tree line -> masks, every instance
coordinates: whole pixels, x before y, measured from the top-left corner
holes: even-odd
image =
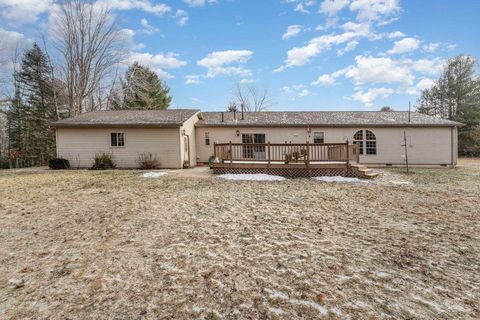
[[[422,91],[420,99],[418,100],[417,107],[418,112],[445,119],[461,122],[466,126],[459,128],[458,141],[458,150],[460,155],[465,156],[480,156],[480,77],[477,71],[478,63],[475,57],[467,55],[460,55],[447,60],[439,77],[431,88]]]
[[[31,166],[42,165],[55,156],[55,134],[50,125],[53,121],[94,110],[151,109],[165,109],[169,107],[172,99],[167,84],[158,77],[156,72],[138,62],[134,62],[126,68],[125,75],[118,75],[125,60],[124,36],[108,9],[78,0],[74,0],[60,4],[61,9],[55,19],[55,25],[51,42],[46,42],[43,49],[36,42],[22,53],[15,55],[21,57],[20,61],[13,61],[12,86],[8,98],[0,101],[0,124],[4,129],[0,135],[0,154],[5,167],[5,158],[19,166]],[[47,47],[53,49],[53,58],[47,51]]]

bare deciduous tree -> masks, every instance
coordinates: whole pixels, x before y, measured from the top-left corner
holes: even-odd
[[[80,0],[72,0],[61,5],[59,13],[56,17],[54,35],[54,43],[64,59],[62,67],[64,80],[67,88],[67,104],[72,116],[83,112],[101,108],[100,104],[105,101],[103,92],[108,90],[108,86],[104,82],[115,67],[123,58],[123,33],[118,28],[108,8],[95,4],[87,3]]]
[[[265,111],[273,105],[273,100],[269,93],[267,89],[261,89],[254,85],[244,86],[240,84],[237,84],[233,92],[233,100],[230,105],[234,104],[238,106],[244,105],[244,111],[254,112],[258,112]]]

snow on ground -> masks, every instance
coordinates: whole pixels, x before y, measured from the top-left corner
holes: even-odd
[[[317,177],[313,177],[312,179],[325,182],[329,182],[346,183],[368,183],[371,181],[369,180],[364,180],[357,178],[346,177],[340,176],[319,176]]]
[[[286,178],[281,176],[270,175],[266,174],[225,174],[223,175],[219,175],[216,177],[227,180],[244,181],[281,181],[286,180]]]
[[[147,172],[142,175],[143,178],[157,178],[167,175],[167,172]]]

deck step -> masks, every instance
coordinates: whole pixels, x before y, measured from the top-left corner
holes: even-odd
[[[378,176],[378,173],[364,165],[357,164],[351,166],[357,173],[357,175],[361,178],[368,179],[372,179]]]

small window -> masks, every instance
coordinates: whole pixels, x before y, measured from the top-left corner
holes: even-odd
[[[125,142],[124,133],[111,133],[111,146],[114,147],[123,147],[125,146]]]
[[[314,132],[314,143],[317,144],[323,144],[324,142],[324,132]]]
[[[205,145],[210,145],[210,139],[209,132],[205,132]]]

